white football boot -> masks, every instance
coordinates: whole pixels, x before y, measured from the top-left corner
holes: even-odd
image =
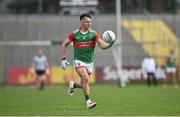
[[[90,109],[94,108],[97,104],[96,103],[91,101],[92,100],[88,100],[86,103],[87,108]]]
[[[69,82],[68,95],[71,96],[74,94],[74,85],[73,87],[74,83],[75,82],[71,81]]]

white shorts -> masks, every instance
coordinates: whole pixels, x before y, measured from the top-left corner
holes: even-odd
[[[94,64],[93,62],[91,63],[86,63],[79,60],[74,60],[74,66],[76,69],[81,68],[86,68],[86,69],[88,73],[92,73]]]
[[[175,73],[176,72],[176,68],[174,67],[167,67],[166,70],[167,73]]]

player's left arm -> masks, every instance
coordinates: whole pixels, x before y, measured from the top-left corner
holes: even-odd
[[[44,64],[45,64],[45,68],[48,69],[49,69],[49,65],[47,59]]]
[[[48,76],[50,72],[50,70],[49,65],[47,59],[45,62],[45,71]]]
[[[101,49],[108,49],[110,46],[111,45],[100,38],[96,41],[98,45]]]
[[[96,32],[96,35],[95,39],[98,45],[101,49],[106,49],[110,47],[110,43],[108,43],[101,39],[99,34]]]

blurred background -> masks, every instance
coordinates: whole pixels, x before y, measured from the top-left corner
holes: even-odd
[[[154,57],[157,63],[158,67],[156,75],[160,81],[166,77],[165,72],[166,59],[169,54],[170,50],[174,50],[176,56],[177,74],[177,78],[179,81],[179,57],[180,53],[179,49],[180,45],[179,39],[180,35],[180,0],[120,0],[121,24],[116,24],[116,0],[0,0],[0,84],[2,85],[6,84],[17,85],[27,85],[34,84],[36,81],[30,70],[33,58],[38,49],[42,49],[47,57],[51,68],[51,75],[48,77],[47,84],[66,83],[73,79],[75,74],[71,65],[66,72],[59,67],[59,62],[61,58],[58,51],[60,43],[65,39],[69,32],[73,31],[79,27],[79,14],[86,12],[90,13],[92,16],[92,29],[100,33],[101,37],[104,31],[111,30],[117,34],[117,30],[116,26],[120,26],[122,35],[118,35],[122,40],[120,45],[117,45],[110,49],[106,50],[102,50],[96,47],[95,54],[95,63],[96,67],[91,83],[97,83],[116,82],[118,78],[117,73],[116,65],[113,57],[112,50],[119,46],[122,48],[122,56],[119,58],[122,63],[122,73],[124,78],[128,81],[133,83],[134,81],[143,82],[144,80],[143,73],[141,70],[141,62],[147,54]],[[73,54],[73,47],[69,45],[67,56],[72,66]]]

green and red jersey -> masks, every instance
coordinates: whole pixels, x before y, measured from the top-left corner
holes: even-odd
[[[175,57],[176,59],[175,55],[171,54],[173,55],[169,55],[167,59],[167,67],[171,67],[169,68],[175,67]]]
[[[69,33],[68,38],[69,40],[73,41],[74,51],[74,60],[78,60],[82,61],[86,63],[90,63],[94,61],[94,50],[96,43],[96,42],[100,37],[98,33],[92,30],[89,30],[87,33],[83,34],[80,30],[76,30],[73,32]]]

